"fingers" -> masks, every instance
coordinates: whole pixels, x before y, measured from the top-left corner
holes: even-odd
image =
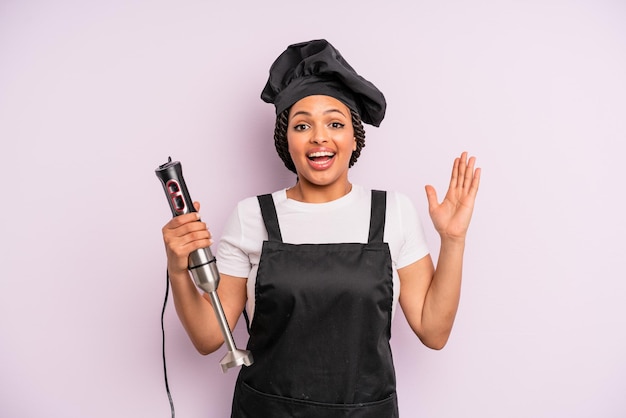
[[[460,157],[455,160],[455,164],[458,168],[457,187],[463,188],[466,182],[466,175],[468,171],[467,168],[467,152],[463,152]]]
[[[437,195],[436,191],[434,187],[430,185],[426,185],[425,188],[429,209],[431,211],[438,206],[438,202]]]
[[[186,224],[200,220],[200,214],[197,212],[192,212],[187,214],[181,215],[174,217],[166,224],[164,228],[174,229]]]
[[[479,187],[481,172],[481,168],[476,168],[474,172],[474,175],[470,186],[469,193],[471,196],[475,197],[477,194]]]
[[[476,157],[471,157],[467,164],[463,186],[464,191],[468,194],[475,196],[478,190],[480,179],[480,168],[475,168],[476,161]]]
[[[460,157],[457,157],[454,162],[452,172],[450,184],[450,189],[461,189],[466,193],[476,193],[478,189],[478,185],[480,177],[480,169],[475,167],[476,161],[476,157],[473,156],[468,159],[468,152],[463,152]]]
[[[192,213],[175,217],[163,227],[162,231],[165,238],[171,240],[181,239],[187,242],[198,240],[203,240],[210,239],[211,235],[205,222],[200,221],[197,213]]]
[[[200,221],[199,214],[195,212],[175,217],[168,222],[162,229],[163,238],[168,258],[168,264],[171,269],[180,270],[187,270],[188,257],[191,252],[201,248],[205,248],[212,245],[211,234],[204,222]]]
[[[455,158],[453,165],[450,182],[449,188],[451,189],[455,189],[458,185],[459,174],[460,158]]]
[[[472,183],[474,171],[475,161],[475,157],[471,157],[465,166],[464,174],[463,187],[464,190],[468,190],[470,187]],[[466,157],[466,153],[464,153],[465,155]]]

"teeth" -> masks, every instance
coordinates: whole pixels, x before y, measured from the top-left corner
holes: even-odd
[[[334,156],[334,153],[330,152],[313,152],[315,153],[308,154],[309,159],[310,158],[323,157],[330,157]]]

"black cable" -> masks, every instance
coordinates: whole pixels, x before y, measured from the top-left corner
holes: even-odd
[[[167,374],[166,360],[165,351],[165,340],[164,317],[165,311],[169,294],[169,272],[166,273],[166,289],[161,316],[162,340],[162,353],[164,376],[166,390],[170,405],[172,418],[175,418],[175,413],[174,406],[169,386]]]

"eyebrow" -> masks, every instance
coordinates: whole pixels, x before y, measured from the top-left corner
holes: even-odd
[[[323,112],[324,115],[332,113],[338,113],[345,117],[348,117],[340,110],[335,108],[331,108]],[[307,116],[311,116],[313,115],[309,112],[303,110],[297,112],[292,115],[290,119],[292,119],[297,116],[302,115]]]

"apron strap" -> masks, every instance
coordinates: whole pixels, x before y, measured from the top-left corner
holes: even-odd
[[[372,190],[372,198],[371,209],[370,226],[368,242],[370,243],[377,242],[382,243],[383,239],[385,223],[386,207],[386,191]]]
[[[277,215],[276,210],[273,199],[271,194],[266,194],[264,195],[256,196],[259,202],[262,215],[266,229],[268,233],[268,240],[271,241],[282,242],[282,237],[279,224]]]

